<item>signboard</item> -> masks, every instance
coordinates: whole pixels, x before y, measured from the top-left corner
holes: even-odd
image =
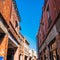
[[[4,60],[2,56],[0,56],[0,60]]]

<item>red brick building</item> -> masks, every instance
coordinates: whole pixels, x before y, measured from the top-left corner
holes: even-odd
[[[37,37],[38,41],[38,53],[39,59],[37,60],[60,60],[60,0],[45,0],[43,8],[42,17],[41,18],[40,25]]]
[[[16,4],[15,0],[0,0],[0,56],[2,56],[4,60],[20,60],[21,57],[22,59],[23,60],[24,60],[24,37],[19,33],[20,27],[19,26],[20,18],[18,10]]]

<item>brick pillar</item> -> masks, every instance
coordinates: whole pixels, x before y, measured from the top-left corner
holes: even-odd
[[[20,56],[20,60],[24,60],[24,55],[21,54]]]
[[[60,35],[59,33],[56,37],[57,49],[58,50],[59,60],[60,60]]]
[[[28,55],[27,60],[29,60],[29,56]]]
[[[50,60],[49,49],[48,45],[47,47],[47,54],[48,60]]]
[[[42,55],[43,59],[44,60],[44,51],[42,51]]]
[[[42,59],[44,60],[44,51],[42,51]]]
[[[7,56],[8,44],[8,36],[6,34],[0,43],[0,56],[3,56],[4,60],[7,60]]]
[[[19,60],[19,48],[16,48],[16,50],[14,54],[14,60]]]
[[[22,55],[22,60],[24,60],[24,55]]]
[[[23,56],[21,54],[20,56],[20,60],[23,60]]]
[[[34,60],[37,60],[36,56],[35,58],[34,56]]]

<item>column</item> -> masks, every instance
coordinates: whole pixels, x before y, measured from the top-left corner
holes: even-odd
[[[20,55],[20,59],[18,60],[22,60],[23,56],[22,58],[22,55]]]
[[[7,60],[7,56],[8,44],[8,35],[5,35],[1,42],[0,43],[0,56],[1,56],[5,59],[3,60]]]
[[[27,57],[27,60],[29,60],[29,57]]]
[[[26,60],[28,60],[28,56],[26,56]]]
[[[14,55],[14,60],[19,60],[19,48],[17,47],[15,52]]]
[[[22,53],[22,60],[24,60],[24,55]]]
[[[50,60],[49,49],[48,45],[47,48],[47,55],[48,59],[46,60]]]
[[[60,60],[60,35],[59,33],[56,37],[57,49],[58,54],[57,52],[58,56],[58,58],[57,56],[58,60]]]

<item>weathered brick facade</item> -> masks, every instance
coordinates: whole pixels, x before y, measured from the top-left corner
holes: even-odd
[[[20,60],[20,56],[22,56],[22,60],[24,60],[24,37],[20,34],[22,33],[19,33],[20,28],[19,25],[20,18],[18,10],[16,5],[16,1],[14,0],[0,0],[0,56],[2,56],[4,60]]]
[[[45,0],[45,3],[44,4],[42,16],[39,29],[37,37],[38,41],[38,51],[39,59],[37,60],[53,60],[51,59],[56,60],[60,60],[60,50],[59,52],[60,48],[60,43],[59,45],[60,41],[60,26],[59,28],[60,24],[60,5],[59,7],[60,3],[59,5],[60,1],[60,0]]]
[[[6,22],[8,23],[10,19],[11,15],[11,9],[12,5],[10,4],[12,4],[12,0],[0,0],[0,12],[3,16]],[[8,12],[9,12],[9,13],[8,14]]]
[[[6,35],[3,39],[0,44],[0,56],[3,56],[4,58],[4,60],[8,59],[6,58],[7,54],[8,46],[8,36]]]

